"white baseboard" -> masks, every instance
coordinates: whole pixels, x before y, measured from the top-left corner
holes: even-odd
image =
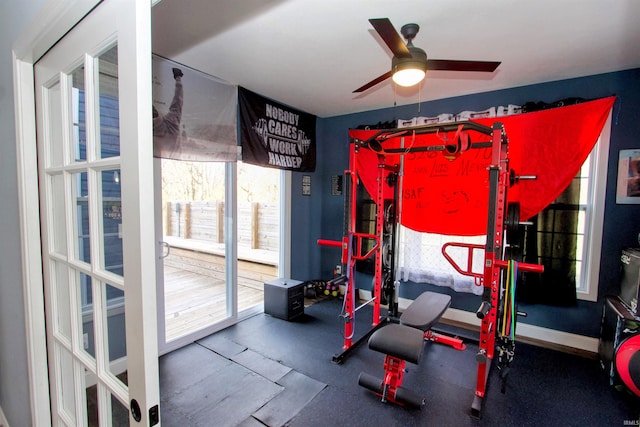
[[[585,351],[590,353],[597,354],[599,340],[596,338],[579,335],[519,322],[517,326],[517,331],[516,338],[534,340],[543,344],[545,343]],[[449,308],[442,317],[445,320],[454,321],[480,329],[480,319],[477,318],[475,313],[457,309]],[[398,303],[399,309],[404,310],[413,300],[403,298],[399,298]],[[367,291],[360,291],[363,298],[370,299],[371,293]]]
[[[9,427],[9,425],[7,420],[2,409],[2,407],[0,407],[0,427]]]
[[[598,339],[542,327],[519,322],[517,326],[516,340],[521,339],[528,339],[575,349],[597,354],[598,350]],[[449,308],[443,316],[443,319],[480,327],[480,320],[476,317],[475,313]]]

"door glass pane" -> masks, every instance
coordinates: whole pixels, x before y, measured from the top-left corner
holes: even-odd
[[[82,327],[82,339],[81,348],[89,354],[90,356],[95,357],[95,339],[93,313],[93,302],[94,302],[91,277],[81,272],[77,272],[77,284],[79,287],[80,305],[78,308],[80,312],[80,320]]]
[[[226,262],[224,238],[225,208],[225,163],[191,162],[162,159],[163,240],[168,246],[168,254],[164,259],[164,278],[165,324],[166,340],[170,341],[210,326],[230,316],[227,310]]]
[[[63,165],[62,134],[62,117],[61,94],[60,83],[57,82],[46,90],[46,100],[47,108],[45,109],[47,130],[48,130],[47,138],[48,146],[47,166],[54,167]]]
[[[125,385],[127,385],[126,356],[126,328],[124,306],[124,292],[116,287],[106,284],[105,289],[107,306],[105,311],[107,317],[103,322],[106,326],[105,336],[108,344],[108,361],[109,365],[106,369],[110,372]]]
[[[101,158],[120,156],[119,123],[118,93],[117,46],[115,46],[99,56],[98,65],[99,114],[100,126],[100,150],[99,154]]]
[[[251,165],[246,163],[238,162],[237,184],[238,214],[238,310],[241,311],[250,307],[263,304],[264,283],[277,277],[278,269],[280,234],[280,202],[279,198],[280,170]]]
[[[102,214],[101,218],[102,222],[103,240],[104,268],[109,271],[119,275],[123,275],[123,260],[122,255],[123,251],[121,229],[122,220],[121,205],[121,194],[120,169],[114,169],[112,170],[101,171],[102,210]]]
[[[87,152],[86,115],[85,78],[85,68],[83,64],[72,72],[71,112],[72,120],[72,137],[73,149],[72,153],[74,161],[83,161],[87,159]]]
[[[88,174],[86,172],[72,174],[71,185],[71,194],[74,202],[75,208],[74,214],[75,218],[77,238],[78,245],[75,249],[75,255],[78,260],[91,263],[90,248],[90,242],[89,238],[90,232],[89,225],[88,182]]]
[[[87,414],[87,425],[91,427],[99,427],[99,400],[101,395],[98,388],[98,383],[96,375],[85,369],[85,394]]]
[[[51,233],[52,242],[51,246],[53,251],[64,256],[67,256],[67,244],[66,240],[67,236],[66,229],[65,197],[64,199],[65,192],[64,179],[62,174],[58,174],[49,176],[50,187],[51,209],[51,217],[52,229]]]
[[[52,261],[52,281],[51,286],[56,299],[56,311],[57,315],[55,327],[56,332],[64,337],[70,345],[71,341],[71,317],[72,313],[70,300],[69,277],[67,267],[62,263]]]
[[[73,357],[70,352],[61,345],[56,343],[56,353],[58,368],[56,371],[58,378],[58,390],[59,406],[61,410],[61,416],[68,421],[71,421],[71,425],[76,425],[75,420],[76,409],[75,404]]]
[[[112,412],[111,410],[112,418],[112,425],[114,426],[125,427],[130,425],[129,420],[129,414],[128,407],[122,404],[115,396],[111,395],[111,402]]]

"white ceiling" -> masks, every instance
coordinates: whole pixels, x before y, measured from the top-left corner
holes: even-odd
[[[153,49],[155,53],[312,114],[325,117],[463,95],[640,67],[640,0],[634,0],[345,0],[163,0],[152,9]],[[398,31],[403,24],[414,22],[420,25],[420,31],[413,42],[433,59],[449,59],[503,61],[494,73],[429,71],[421,88],[400,88],[387,81],[357,95],[351,91],[390,70],[392,54],[369,23],[368,18],[389,18]]]

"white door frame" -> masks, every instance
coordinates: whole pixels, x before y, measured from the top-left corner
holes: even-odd
[[[51,421],[47,359],[42,357],[46,352],[45,311],[44,307],[40,228],[36,141],[36,127],[34,83],[34,64],[58,40],[98,4],[100,0],[46,0],[39,13],[14,44],[12,53],[13,59],[17,162],[18,196],[23,284],[24,294],[28,373],[32,425],[48,425]],[[150,29],[148,23],[141,26],[136,22],[136,35],[150,38]],[[151,3],[137,2],[138,11],[145,7],[151,8]],[[148,384],[139,384],[134,387],[146,388]],[[143,303],[147,308],[156,301]],[[148,93],[150,103],[150,87]]]

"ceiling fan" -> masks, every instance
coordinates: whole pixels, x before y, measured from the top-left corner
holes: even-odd
[[[405,86],[411,86],[420,82],[424,77],[427,70],[471,71],[492,72],[499,66],[501,62],[487,61],[449,60],[435,59],[428,59],[425,51],[413,45],[412,41],[419,31],[419,26],[414,23],[404,25],[401,29],[401,34],[407,41],[406,45],[387,17],[377,19],[369,19],[369,21],[393,53],[391,70],[357,89],[353,93],[362,92],[378,84],[391,77],[398,84]],[[406,81],[400,80],[403,74],[410,78]]]

